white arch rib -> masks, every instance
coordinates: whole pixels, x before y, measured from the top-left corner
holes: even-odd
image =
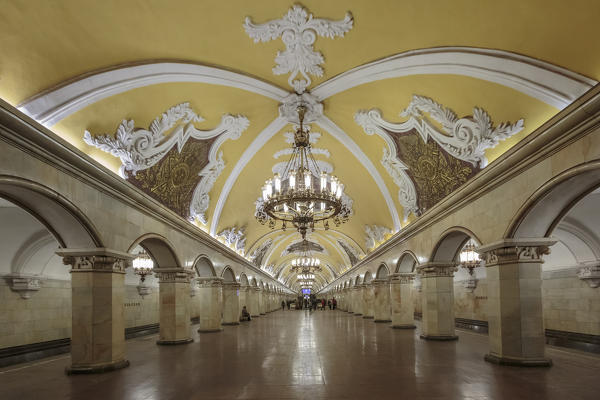
[[[161,83],[178,82],[185,82],[206,83],[233,87],[256,93],[281,102],[290,93],[276,86],[246,75],[219,68],[187,63],[160,62],[141,65],[121,67],[87,76],[30,99],[19,105],[19,109],[45,126],[50,127],[73,113],[89,105],[108,97],[134,89]]]
[[[395,232],[399,231],[401,227],[399,216],[396,208],[389,191],[382,178],[379,172],[370,160],[354,140],[332,121],[323,114],[316,122],[320,127],[328,132],[333,136],[351,152],[367,170],[374,180],[385,200],[392,218]]]
[[[559,109],[564,108],[594,86],[597,81],[566,69],[540,60],[510,52],[498,50],[466,47],[439,47],[435,48],[408,51],[351,69],[319,85],[310,92],[321,101],[333,95],[363,84],[379,80],[413,75],[432,74],[450,74],[467,76],[500,84],[524,93]]]
[[[321,100],[359,85],[383,79],[422,74],[451,74],[467,76],[501,84],[531,96],[557,108],[562,109],[595,85],[597,81],[555,65],[529,57],[506,51],[466,47],[440,47],[408,51],[357,67],[328,80],[310,92]],[[46,126],[51,126],[86,106],[113,95],[137,88],[161,83],[176,82],[192,82],[207,83],[239,88],[281,101],[289,94],[286,90],[249,76],[220,68],[188,63],[158,62],[132,66],[124,66],[86,76],[52,90],[37,95],[17,106],[20,110]]]

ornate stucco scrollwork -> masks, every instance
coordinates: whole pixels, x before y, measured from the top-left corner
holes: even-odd
[[[501,241],[487,245],[480,246],[474,250],[484,257],[486,267],[505,264],[526,263],[542,263],[544,255],[550,254],[550,246],[556,243],[556,240],[551,238],[541,238],[539,239],[505,239]]]
[[[347,255],[350,261],[350,265],[353,266],[360,260],[360,254],[353,246],[348,243],[343,239],[338,239],[337,241],[338,245],[342,248]]]
[[[378,225],[365,225],[365,232],[366,236],[365,239],[366,249],[372,249],[379,243],[385,241],[385,236],[392,233],[390,229],[386,227]]]
[[[257,248],[250,253],[249,257],[255,266],[260,267],[264,258],[267,253],[267,252],[271,247],[273,243],[273,239],[269,238],[264,242]]]
[[[440,277],[453,277],[455,272],[458,270],[457,266],[451,263],[436,263],[432,262],[420,265],[417,270],[420,275],[421,279]]]
[[[600,261],[596,261],[587,265],[581,266],[577,272],[578,278],[588,283],[591,288],[596,288],[600,287]]]
[[[233,227],[225,229],[216,236],[225,240],[225,244],[233,248],[237,251],[245,252],[246,237],[245,236],[245,227],[239,228]]]
[[[503,123],[494,127],[491,118],[487,112],[479,107],[475,107],[472,116],[460,118],[450,109],[443,106],[431,99],[423,96],[413,95],[411,102],[405,110],[401,112],[400,116],[409,118],[403,123],[393,123],[385,120],[379,110],[360,111],[355,114],[355,120],[368,135],[377,134],[386,141],[387,146],[384,146],[381,163],[399,188],[398,199],[404,210],[405,218],[412,212],[418,215],[421,211],[417,198],[418,194],[413,180],[408,173],[407,160],[401,159],[396,141],[391,137],[390,133],[405,134],[415,130],[426,144],[430,137],[437,145],[452,157],[470,164],[475,168],[483,168],[488,164],[485,155],[486,149],[495,147],[499,142],[523,130],[523,119],[518,120],[515,124]],[[426,114],[437,123],[430,122]]]
[[[69,255],[63,256],[63,265],[71,265],[72,269],[72,272],[108,272],[125,273],[126,268],[131,265],[131,260],[119,258],[113,256],[99,255],[93,255],[87,256],[83,255],[79,256]]]
[[[218,150],[223,142],[228,139],[237,140],[250,123],[245,116],[224,115],[220,123],[215,129],[204,131],[196,128],[193,123],[205,120],[193,111],[188,103],[182,103],[169,109],[151,123],[148,129],[136,129],[133,120],[123,120],[114,135],[103,135],[93,136],[87,129],[84,134],[84,142],[120,158],[122,165],[119,172],[125,179],[134,177],[141,171],[147,170],[156,165],[159,169],[143,177],[146,187],[163,204],[166,200],[164,187],[182,187],[191,184],[196,185],[190,200],[185,192],[177,197],[189,203],[184,205],[179,202],[165,204],[184,217],[198,218],[204,223],[208,223],[205,213],[209,205],[209,192],[225,166],[222,155]],[[208,144],[207,159],[195,162],[201,169],[198,173],[199,183],[191,182],[195,177],[189,177],[190,167],[184,155],[178,156],[191,138],[199,142],[194,145],[202,147],[204,141]],[[158,165],[166,156],[170,157],[169,162]],[[174,147],[177,151],[176,155],[171,151]],[[168,177],[170,185],[165,184]],[[189,211],[183,210],[189,207]]]
[[[338,21],[316,18],[300,5],[294,5],[283,18],[269,21],[263,24],[254,24],[249,17],[245,17],[244,28],[247,34],[257,42],[267,42],[280,37],[286,46],[286,51],[278,52],[275,61],[277,65],[272,69],[275,75],[291,73],[288,82],[298,94],[302,94],[311,83],[310,75],[320,77],[324,74],[321,65],[324,61],[323,55],[319,52],[314,51],[313,46],[317,36],[332,38],[338,36],[343,37],[353,26],[353,19],[350,13],[346,13],[345,18]],[[297,80],[298,75],[303,76]]]
[[[411,284],[414,282],[415,278],[415,274],[411,273],[397,273],[390,275],[390,284]]]
[[[159,279],[159,283],[190,283],[194,271],[182,268],[154,268],[155,276]]]

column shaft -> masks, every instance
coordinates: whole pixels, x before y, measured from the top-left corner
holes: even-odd
[[[181,268],[155,268],[155,272],[159,279],[159,339],[156,344],[165,345],[172,345],[189,343],[193,341],[190,335],[190,280],[192,271]]]
[[[455,340],[459,338],[455,334],[454,301],[453,275],[456,269],[453,264],[429,262],[419,267],[422,277],[422,329],[421,338],[431,340]]]
[[[381,323],[391,322],[390,286],[388,279],[376,279],[372,281],[373,291],[373,310],[374,322]]]
[[[221,324],[222,320],[223,305],[222,302],[222,278],[212,277],[200,277],[196,279],[198,283],[198,295],[200,299],[200,322],[198,332],[203,333],[218,332],[222,330]]]
[[[490,352],[484,357],[488,361],[505,365],[528,366],[552,366],[551,360],[545,357],[545,336],[543,320],[541,288],[541,274],[542,256],[550,252],[549,247],[557,241],[548,239],[538,239],[516,240],[512,239],[481,247],[477,251],[485,255],[488,286],[488,309]]]
[[[362,293],[363,307],[363,318],[368,319],[372,319],[374,315],[374,289],[372,284],[368,283],[363,285]]]
[[[65,369],[67,374],[104,372],[126,367],[130,364],[125,358],[124,315],[124,283],[125,269],[129,264],[130,260],[129,255],[117,254],[112,252],[95,250],[90,253],[83,255],[84,250],[62,250],[56,253],[64,257],[63,262],[72,266],[71,272],[72,302],[71,366]]]
[[[392,328],[401,329],[414,329],[414,305],[411,291],[414,278],[414,274],[400,273],[391,276],[390,285],[391,309]]]

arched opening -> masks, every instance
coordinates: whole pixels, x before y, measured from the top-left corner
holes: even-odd
[[[221,276],[222,276],[224,282],[235,283],[236,281],[235,273],[233,271],[230,266],[226,266],[223,271]]]
[[[208,277],[217,276],[213,265],[210,259],[204,255],[200,255],[196,260],[194,264],[194,269],[199,277]]]
[[[389,275],[389,269],[385,263],[382,263],[379,267],[376,274],[376,279],[387,279]]]
[[[0,330],[0,346],[9,357],[3,360],[10,363],[25,361],[22,351],[13,354],[10,349],[34,344],[41,350],[34,354],[26,354],[28,361],[37,356],[44,356],[45,343],[52,342],[59,345],[52,351],[69,352],[69,340],[72,336],[72,279],[69,266],[63,264],[63,259],[55,253],[59,248],[84,249],[103,247],[103,243],[94,226],[75,205],[54,191],[44,186],[21,178],[0,175],[0,252],[2,256],[0,263],[0,297],[6,300],[0,302],[0,314],[6,319],[2,322],[11,330]],[[35,321],[35,335],[30,321]]]
[[[411,251],[405,251],[401,256],[398,261],[396,266],[395,273],[407,273],[414,272],[416,267],[418,264],[416,256]]]
[[[244,286],[249,286],[249,283],[247,275],[245,273],[241,273],[240,276],[239,280],[241,285]]]
[[[600,160],[577,166],[566,171],[542,185],[530,198],[513,219],[506,233],[507,237],[517,239],[551,237],[557,241],[550,249],[550,254],[544,255],[541,270],[541,299],[546,343],[576,348],[582,350],[600,351],[600,326],[593,322],[596,318],[595,307],[600,301],[600,218]]]
[[[178,259],[175,252],[174,247],[166,238],[160,235],[151,233],[142,236],[135,240],[128,250],[129,253],[135,253],[138,246],[144,249],[150,256],[154,262],[154,268],[178,268],[182,266]]]
[[[373,277],[370,271],[366,271],[364,275],[362,283],[365,284],[370,284],[373,279]]]

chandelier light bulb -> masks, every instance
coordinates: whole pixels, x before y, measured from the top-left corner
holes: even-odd
[[[291,171],[289,177],[289,186],[291,190],[295,189],[295,185],[296,181],[295,171]]]
[[[331,179],[331,193],[334,194],[336,193],[337,189],[337,178],[334,176],[332,176]]]
[[[304,183],[306,191],[311,189],[311,175],[310,171],[305,171],[304,176]]]
[[[278,194],[281,193],[281,179],[279,174],[277,172],[274,177],[275,192]]]
[[[327,183],[327,174],[324,172],[322,172],[320,176],[320,188],[321,192],[325,192],[326,191]]]
[[[339,184],[336,191],[336,196],[339,200],[341,198],[343,191],[344,184]]]

